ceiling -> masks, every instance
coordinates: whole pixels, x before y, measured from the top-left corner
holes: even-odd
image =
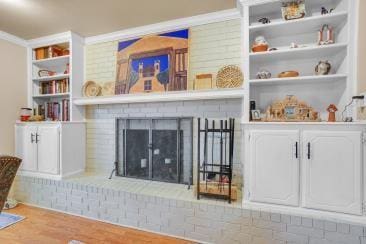
[[[236,0],[0,0],[0,30],[4,31],[24,39],[30,39],[52,34],[63,32],[70,30],[86,37],[118,31],[123,29],[151,24],[174,19],[186,17],[228,9],[236,8]]]

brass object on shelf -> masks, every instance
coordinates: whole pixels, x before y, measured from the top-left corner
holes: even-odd
[[[236,88],[242,86],[244,79],[243,73],[239,67],[234,65],[228,65],[220,69],[217,75],[216,83],[218,88]]]
[[[278,78],[286,78],[297,77],[299,76],[299,72],[295,71],[285,71],[283,72],[282,72],[278,74]]]

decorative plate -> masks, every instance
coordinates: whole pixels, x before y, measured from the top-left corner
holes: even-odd
[[[115,95],[115,82],[105,82],[102,86],[102,96],[108,96]]]
[[[95,97],[99,95],[100,95],[101,91],[101,87],[96,82],[92,81],[87,81],[83,86],[83,95],[86,97]]]
[[[238,66],[232,65],[228,65],[220,69],[217,75],[217,81],[216,79],[217,87],[220,88],[233,88],[240,87],[243,83],[244,78],[243,74],[241,70]]]

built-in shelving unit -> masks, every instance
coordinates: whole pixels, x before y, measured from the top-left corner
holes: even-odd
[[[45,114],[46,120],[71,121],[83,120],[83,108],[73,105],[73,98],[81,96],[82,85],[84,80],[83,67],[83,61],[84,57],[83,50],[83,39],[72,32],[68,32],[50,36],[29,40],[28,56],[29,72],[29,99],[28,103],[30,108],[34,109],[34,114]],[[40,75],[39,71],[49,71],[53,72],[49,76],[45,75]],[[52,107],[52,112],[49,111]],[[56,114],[56,116],[52,115],[49,114]]]
[[[355,2],[348,0],[306,0],[306,17],[294,20],[283,20],[281,11],[282,1],[278,0],[258,0],[250,1],[242,0],[243,8],[242,32],[243,36],[243,70],[246,75],[245,88],[248,96],[244,98],[244,123],[249,122],[249,104],[251,100],[256,101],[256,108],[264,112],[273,101],[282,99],[287,95],[295,95],[299,99],[306,102],[320,112],[321,120],[327,120],[327,113],[326,109],[329,104],[335,104],[341,111],[350,100],[352,95],[356,95],[355,66],[356,59],[354,34],[356,30],[355,23]],[[327,45],[318,45],[318,32],[324,24],[333,27],[335,43]],[[257,36],[263,36],[269,44],[269,48],[274,48],[277,50],[253,53],[251,48]],[[321,76],[315,75],[315,67],[321,61],[329,61],[333,68],[328,75]],[[289,70],[299,71],[299,76],[291,78],[278,78],[278,74]],[[272,74],[270,79],[258,79],[257,73],[262,70],[267,70]],[[330,13],[321,15],[321,7],[334,10]],[[265,17],[270,19],[270,23],[262,24],[258,20]],[[291,48],[292,43],[298,44],[298,48]],[[338,120],[342,120],[338,112]]]

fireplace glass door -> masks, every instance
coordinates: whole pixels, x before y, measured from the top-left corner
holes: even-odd
[[[116,140],[116,153],[117,175],[121,176],[167,182],[192,184],[192,137],[192,118],[162,118],[140,119],[132,118],[130,119],[117,119],[116,124],[116,129],[117,133]]]

